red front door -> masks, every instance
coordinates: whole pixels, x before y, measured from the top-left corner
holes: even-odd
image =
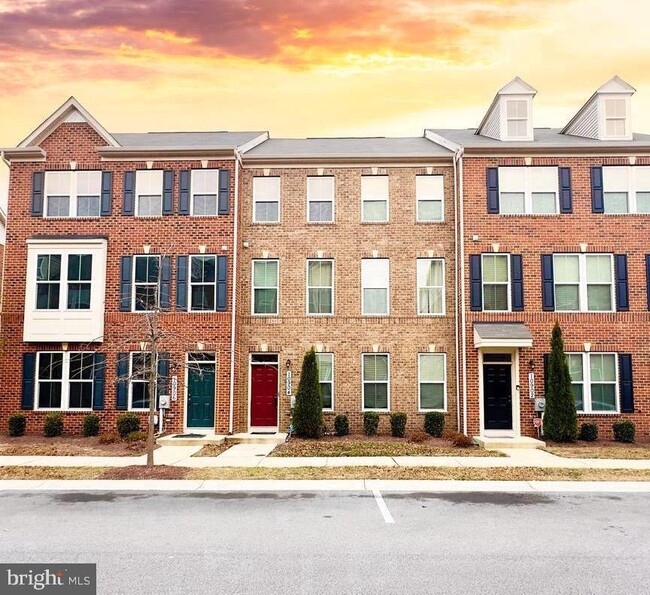
[[[251,375],[251,426],[277,426],[278,379],[278,374],[277,365],[257,364],[252,366]]]

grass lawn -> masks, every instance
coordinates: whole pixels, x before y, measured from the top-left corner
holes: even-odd
[[[627,444],[610,441],[587,442],[581,441],[571,443],[563,444],[548,442],[545,450],[561,457],[574,458],[615,459],[632,459],[637,460],[650,459],[650,443],[632,444]]]
[[[129,442],[118,440],[111,444],[101,444],[98,437],[64,436],[49,438],[39,435],[27,435],[19,437],[10,437],[6,435],[0,435],[0,456],[138,456],[146,453],[146,446],[145,441]]]
[[[364,435],[352,435],[344,437],[327,436],[317,440],[294,438],[280,445],[269,455],[273,457],[338,457],[393,456],[414,456],[497,457],[506,455],[493,451],[487,451],[476,446],[464,447],[456,447],[449,441],[443,438],[429,438],[421,442],[413,442],[406,438],[395,438],[386,436],[368,437]]]
[[[191,456],[196,457],[215,457],[221,454],[231,446],[231,444],[223,443],[219,444],[210,444],[206,445],[199,451]]]

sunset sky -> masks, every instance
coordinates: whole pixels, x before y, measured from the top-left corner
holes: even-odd
[[[14,146],[72,94],[111,132],[167,130],[269,130],[272,136],[421,135],[424,127],[476,127],[497,89],[518,74],[540,91],[534,103],[536,126],[562,126],[599,85],[616,73],[638,89],[633,101],[634,130],[650,132],[650,37],[647,33],[650,3],[645,0],[239,0],[0,0],[0,146]],[[6,182],[4,166],[0,172],[0,195]]]

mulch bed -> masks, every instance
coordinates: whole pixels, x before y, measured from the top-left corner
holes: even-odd
[[[0,456],[12,455],[17,456],[138,456],[146,453],[146,445],[142,442],[128,442],[120,441],[110,444],[101,444],[98,437],[64,436],[49,438],[41,435],[31,434],[19,437],[10,437],[5,434],[0,436]]]
[[[613,441],[600,440],[591,442],[581,441],[577,441],[570,443],[557,443],[546,439],[546,450],[558,456],[570,458],[593,458],[630,459],[637,460],[650,459],[650,442],[645,441],[630,444]]]

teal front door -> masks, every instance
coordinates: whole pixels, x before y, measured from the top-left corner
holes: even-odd
[[[187,428],[214,428],[215,381],[215,364],[192,364],[188,371],[188,379]]]

